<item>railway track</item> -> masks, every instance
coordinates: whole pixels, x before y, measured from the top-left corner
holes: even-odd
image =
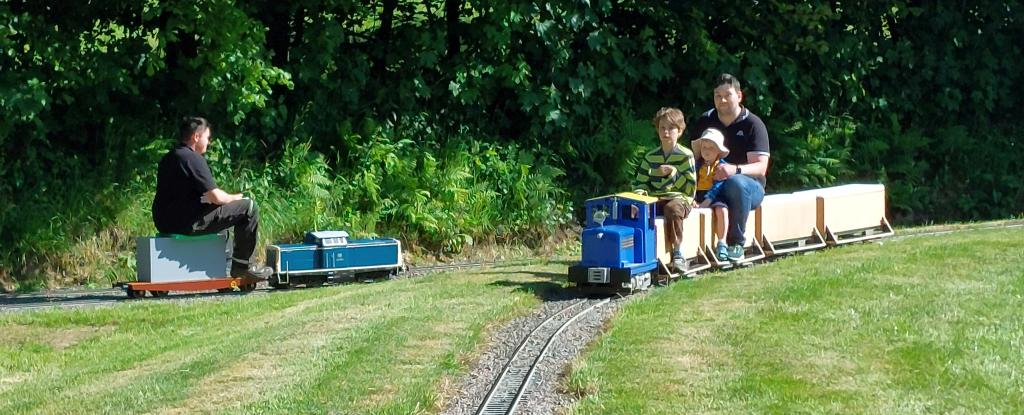
[[[531,380],[538,366],[543,360],[558,336],[575,321],[598,307],[608,303],[610,299],[606,298],[599,300],[579,300],[554,313],[538,325],[519,345],[491,387],[476,413],[480,415],[513,414],[528,392]]]
[[[105,306],[131,301],[178,301],[188,299],[196,299],[217,298],[225,296],[252,295],[265,294],[274,290],[262,284],[255,291],[246,293],[240,292],[233,292],[221,293],[212,291],[206,292],[181,293],[158,298],[132,299],[127,297],[124,290],[119,288],[58,290],[27,294],[0,294],[0,312],[36,310],[42,310],[54,308],[67,308]],[[466,269],[470,269],[514,263],[519,261],[504,262],[500,261],[479,261],[434,265],[408,268],[398,273],[397,278],[407,278],[418,277],[440,272]]]

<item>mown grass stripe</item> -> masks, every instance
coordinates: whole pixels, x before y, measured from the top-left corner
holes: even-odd
[[[231,362],[224,357],[233,356],[238,349],[244,349],[238,354],[245,355],[248,345],[259,344],[260,334],[278,334],[283,336],[288,325],[287,320],[278,320],[268,314],[250,319],[230,313],[210,319],[207,325],[200,324],[185,326],[182,336],[174,338],[183,331],[173,329],[145,337],[125,336],[127,350],[141,349],[149,351],[130,354],[137,360],[114,370],[102,365],[97,369],[100,373],[83,373],[79,376],[67,376],[60,380],[68,383],[57,397],[44,397],[49,404],[35,410],[46,412],[60,412],[60,408],[70,403],[87,410],[111,407],[129,407],[146,410],[162,402],[153,398],[161,395],[165,401],[179,399],[192,381]],[[295,303],[290,302],[280,310],[284,312],[297,308],[306,309],[313,303],[342,299],[359,295],[359,291],[346,292],[342,291],[334,295]],[[107,350],[95,350],[100,354]]]
[[[367,285],[357,284],[313,290],[299,290],[219,301],[172,304],[138,303],[101,309],[23,314],[0,317],[0,329],[14,325],[32,328],[15,343],[0,342],[0,379],[15,379],[0,388],[0,413],[64,413],[68,411],[100,413],[222,413],[317,412],[331,407],[343,412],[378,412],[407,413],[437,406],[443,378],[463,369],[467,355],[476,351],[484,328],[528,311],[538,301],[526,287],[544,287],[531,275],[485,270],[476,275],[437,276]],[[104,335],[85,338],[65,348],[28,341],[30,334],[76,331],[91,326],[109,327]],[[319,385],[319,398],[305,394],[303,383]],[[267,344],[292,349],[282,357],[274,356]],[[361,363],[376,350],[389,356]],[[254,345],[237,356],[230,351],[242,344]],[[238,394],[221,393],[219,388],[238,388]],[[303,349],[312,348],[312,359]],[[347,363],[351,368],[332,366]]]
[[[130,386],[120,374],[125,372],[138,373],[184,370],[195,375],[199,374],[199,368],[208,366],[200,362],[200,367],[190,367],[196,357],[217,347],[221,350],[234,350],[256,340],[252,333],[275,325],[266,326],[272,320],[287,321],[269,313],[299,314],[312,304],[356,296],[373,298],[383,288],[371,286],[352,286],[350,290],[326,290],[320,293],[312,293],[308,300],[285,292],[277,302],[265,297],[254,297],[244,306],[235,301],[224,304],[213,304],[208,308],[200,304],[144,306],[137,310],[128,309],[130,322],[124,323],[123,330],[104,340],[71,351],[46,372],[50,375],[20,386],[28,391],[19,395],[33,398],[19,409],[35,407],[54,398],[48,394],[40,394],[33,391],[58,390],[63,391],[62,396],[103,396],[94,392],[105,390],[108,386],[121,387]],[[172,321],[153,316],[180,313],[183,318]],[[148,407],[142,395],[132,405],[142,408]],[[253,309],[266,310],[268,314],[250,318]],[[157,320],[167,325],[146,324],[150,320]],[[95,365],[82,366],[80,362],[94,362]],[[117,399],[127,399],[121,393]],[[111,356],[111,350],[116,351],[116,356]],[[181,368],[170,367],[176,364]]]
[[[434,406],[436,382],[442,374],[453,370],[452,361],[456,353],[463,352],[479,337],[480,328],[489,320],[475,313],[486,310],[483,315],[496,317],[511,310],[517,297],[508,297],[500,301],[481,301],[482,296],[474,292],[451,292],[430,290],[426,292],[417,307],[419,312],[390,315],[362,331],[358,339],[339,339],[308,358],[310,369],[300,371],[301,378],[239,412],[250,413],[276,412],[283,413],[408,413]],[[418,378],[400,376],[382,377],[374,375],[380,367],[392,368],[400,373],[407,370],[427,372]],[[443,347],[418,347],[443,338]],[[297,395],[306,396],[302,401],[277,398]],[[454,320],[449,316],[464,316]],[[480,291],[478,286],[471,291]]]

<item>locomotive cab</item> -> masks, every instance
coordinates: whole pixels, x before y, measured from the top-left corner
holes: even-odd
[[[569,281],[579,287],[639,290],[648,288],[658,267],[655,219],[655,204],[658,199],[633,193],[620,193],[591,199],[585,201],[586,220],[582,235],[582,255],[580,263],[569,268]]]

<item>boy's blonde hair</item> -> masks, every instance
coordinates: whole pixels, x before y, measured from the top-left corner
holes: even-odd
[[[662,120],[666,120],[673,125],[679,128],[681,131],[685,129],[685,117],[682,111],[673,107],[662,107],[656,114],[653,120],[654,128],[659,128]]]

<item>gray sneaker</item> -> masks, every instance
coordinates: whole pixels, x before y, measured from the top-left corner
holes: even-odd
[[[728,247],[728,256],[729,260],[734,261],[738,261],[744,259],[744,247],[738,244],[734,245]]]
[[[237,278],[247,278],[265,280],[271,276],[273,272],[273,268],[266,266],[262,266],[255,264],[248,266],[238,263],[233,263],[231,269],[230,276]]]
[[[678,273],[685,273],[688,269],[688,262],[685,258],[679,257],[673,257],[673,258],[670,264],[672,270]]]

